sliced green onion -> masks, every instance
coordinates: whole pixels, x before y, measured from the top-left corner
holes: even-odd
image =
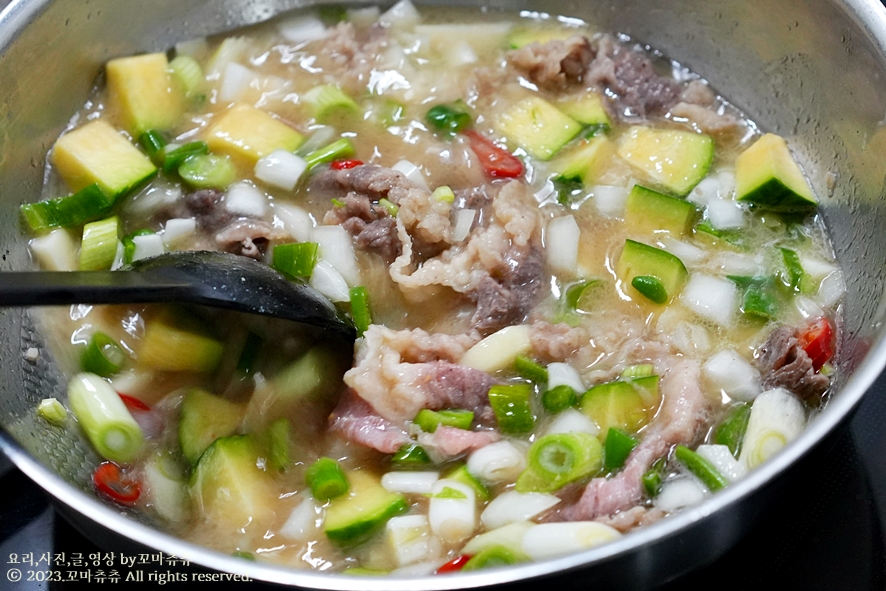
[[[430,457],[424,448],[417,444],[405,444],[392,456],[391,463],[404,468],[415,467],[423,467],[431,463]]]
[[[260,336],[253,332],[249,332],[246,338],[237,363],[237,372],[242,375],[251,375],[255,373],[258,356],[261,351],[263,340]]]
[[[391,217],[396,217],[399,211],[399,207],[395,204],[386,198],[381,198],[378,203],[384,208]]]
[[[103,458],[119,463],[128,463],[134,460],[141,448],[144,438],[143,433],[120,397],[109,384],[96,375],[88,373],[82,373],[73,377],[68,385],[68,396],[71,409],[95,449]]]
[[[279,272],[293,278],[302,277],[309,278],[312,274],[319,257],[319,244],[312,242],[301,242],[276,245],[273,251],[273,267]]]
[[[668,301],[669,295],[661,280],[657,277],[653,276],[635,276],[631,282],[632,287],[645,297],[654,303],[659,304],[663,304]]]
[[[567,311],[574,311],[587,312],[592,311],[595,297],[595,293],[603,284],[602,280],[594,279],[592,280],[585,280],[569,286],[564,293],[563,302]]]
[[[775,290],[774,279],[768,276],[726,276],[744,290],[743,299],[741,309],[743,313],[768,320],[776,319],[779,312],[779,301]]]
[[[331,199],[331,203],[336,207],[345,207],[346,205],[344,202],[336,198],[332,198],[334,199]]]
[[[287,418],[281,417],[270,424],[267,431],[268,451],[268,460],[271,467],[279,471],[286,469],[291,463],[290,445],[291,423]]]
[[[639,441],[625,432],[619,429],[611,427],[607,433],[604,446],[605,452],[605,459],[604,466],[607,472],[613,472],[621,468],[634,448],[638,445]]]
[[[554,434],[541,437],[531,445],[528,455],[528,467],[517,480],[516,487],[517,492],[550,492],[558,489],[566,484],[594,474],[603,467],[603,448],[597,438],[583,431],[561,434]]]
[[[489,490],[482,482],[469,472],[466,465],[462,464],[444,476],[444,478],[454,480],[462,483],[472,488],[475,492],[478,500],[483,501],[488,501],[491,495]]]
[[[784,284],[793,290],[799,290],[799,288],[804,276],[804,271],[798,255],[795,251],[785,248],[780,248],[785,269],[785,273],[782,274],[782,280]]]
[[[170,62],[168,67],[172,74],[181,84],[188,98],[192,98],[197,92],[204,81],[205,77],[203,70],[197,61],[191,57],[186,55],[179,55]]]
[[[23,204],[20,208],[20,212],[25,222],[32,232],[37,233],[42,232],[54,227],[62,227],[66,228],[75,227],[104,216],[109,212],[114,203],[113,199],[106,197],[97,184],[92,184],[69,196],[56,198],[33,203]]]
[[[586,139],[589,139],[595,136],[605,134],[609,131],[610,127],[607,123],[596,123],[594,124],[590,124],[584,127],[582,131],[579,133],[579,137]]]
[[[743,404],[735,408],[715,429],[713,435],[713,440],[716,444],[725,445],[729,448],[731,453],[737,458],[739,456],[750,416],[751,405]]]
[[[514,360],[514,367],[516,372],[522,377],[535,383],[544,385],[547,384],[549,378],[547,369],[524,355],[518,355]]]
[[[311,108],[315,118],[319,121],[324,121],[330,117],[333,113],[353,113],[361,111],[359,105],[339,88],[331,85],[321,85],[313,88],[303,95],[303,99]]]
[[[306,470],[305,477],[307,483],[311,489],[314,498],[323,502],[342,496],[348,492],[349,486],[347,479],[338,462],[328,457],[323,457],[318,460]]]
[[[437,105],[428,110],[425,117],[426,121],[434,128],[451,136],[469,127],[472,123],[472,119],[469,113],[448,105]]]
[[[644,488],[648,495],[653,498],[657,496],[661,490],[662,482],[662,474],[665,463],[664,458],[655,461],[650,469],[644,473],[641,480]]]
[[[244,560],[251,561],[255,561],[255,557],[249,552],[243,551],[236,551],[231,554],[232,557],[237,558]]]
[[[133,237],[152,234],[156,233],[149,229],[140,229],[124,237],[122,241],[124,248],[124,257],[123,261],[126,265],[132,263],[136,247]]]
[[[401,103],[391,100],[386,100],[382,109],[382,122],[387,127],[391,127],[405,118],[405,107]]]
[[[81,357],[80,363],[82,371],[89,372],[104,377],[110,377],[121,370],[125,361],[125,353],[118,343],[108,335],[102,332],[96,332],[91,337]]]
[[[573,388],[564,384],[561,384],[542,393],[542,403],[546,411],[550,413],[555,414],[567,409],[576,405],[578,400],[576,392]]]
[[[449,186],[443,185],[434,189],[431,196],[434,200],[445,203],[453,203],[455,199],[455,195],[452,189]]]
[[[626,380],[647,377],[655,375],[654,364],[639,364],[627,367],[620,373],[620,378]]]
[[[469,497],[466,493],[451,487],[444,486],[440,492],[436,493],[429,493],[424,496],[429,498],[444,499],[454,499],[465,500]]]
[[[45,420],[53,424],[59,425],[63,424],[67,416],[67,409],[55,398],[48,398],[41,400],[37,408],[37,414]]]
[[[202,141],[195,141],[176,147],[171,150],[162,152],[162,168],[165,173],[170,174],[175,173],[184,162],[189,158],[193,156],[208,154],[208,145]]]
[[[432,433],[436,431],[439,426],[443,425],[465,430],[469,430],[473,421],[474,415],[473,411],[458,409],[434,411],[427,409],[421,409],[413,421],[426,433]]]
[[[351,141],[347,138],[341,138],[333,142],[306,155],[304,159],[307,164],[308,170],[320,164],[328,163],[342,158],[346,158],[355,155],[355,150]]]
[[[163,135],[158,131],[154,130],[149,130],[142,133],[138,138],[139,143],[153,162],[158,165],[162,165],[163,161],[163,149],[167,146],[167,142]]]
[[[178,173],[185,182],[191,186],[198,189],[205,188],[225,189],[236,179],[236,168],[228,156],[221,156],[213,154],[204,154],[188,157],[178,169]]]
[[[371,310],[369,305],[368,290],[363,286],[357,286],[349,289],[349,296],[351,307],[351,312],[355,327],[357,330],[358,337],[363,335],[372,323]]]
[[[682,445],[678,445],[675,450],[675,457],[680,462],[705,484],[710,491],[714,492],[721,489],[726,486],[729,482],[710,462],[695,452]]]
[[[530,399],[533,389],[531,385],[525,384],[496,384],[491,387],[488,396],[499,426],[504,433],[515,434],[526,433],[533,429],[535,422],[535,418],[531,410]]]
[[[106,219],[85,224],[83,228],[80,255],[80,269],[85,271],[106,270],[111,269],[117,250],[119,219],[115,216]]]
[[[472,571],[481,569],[505,567],[530,560],[529,558],[505,546],[498,545],[489,547],[481,551],[469,559],[462,568],[462,571]]]
[[[568,178],[564,176],[557,176],[551,180],[557,193],[557,200],[559,204],[566,206],[570,205],[582,192],[583,184],[579,177],[572,178]]]

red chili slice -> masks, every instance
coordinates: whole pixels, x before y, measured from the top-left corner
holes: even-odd
[[[330,164],[330,168],[334,170],[343,170],[352,168],[365,164],[359,160],[352,159],[350,160],[335,160]]]
[[[118,392],[118,394],[130,412],[135,411],[149,411],[151,410],[149,406],[140,400],[134,397]]]
[[[508,151],[502,148],[475,130],[467,130],[462,133],[468,138],[471,148],[477,156],[486,174],[493,178],[513,178],[521,176],[524,170],[523,163]]]
[[[436,575],[461,571],[464,566],[472,557],[471,555],[461,555],[437,568]]]
[[[812,361],[815,372],[819,371],[823,365],[831,359],[833,355],[833,330],[829,322],[826,318],[822,317],[814,321],[799,337],[800,345],[809,356]]]
[[[123,472],[118,464],[108,461],[99,465],[93,475],[93,483],[99,492],[110,499],[122,505],[131,506],[135,504],[139,498],[141,490],[139,482]]]

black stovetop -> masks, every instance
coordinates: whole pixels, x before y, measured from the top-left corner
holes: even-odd
[[[748,536],[716,562],[661,586],[655,591],[677,591],[690,589],[791,590],[829,590],[878,591],[886,589],[886,538],[883,527],[886,522],[886,374],[882,375],[849,423],[832,437],[826,449],[816,454],[810,465],[793,474],[790,485],[772,509],[760,518]],[[158,586],[157,573],[173,575],[198,573],[193,567],[163,564],[146,557],[143,565],[102,564],[98,566],[79,566],[78,557],[89,561],[90,555],[102,551],[61,518],[48,503],[45,493],[14,468],[9,468],[0,479],[0,561],[7,563],[0,570],[0,588],[21,591],[76,589],[90,584],[127,585],[126,577],[143,579],[146,585]],[[56,563],[63,553],[64,560],[55,571],[59,574],[47,575],[48,566],[39,558],[51,553]],[[196,583],[168,582],[163,589],[192,589]],[[258,589],[272,588],[258,583],[240,584],[243,588]],[[18,556],[18,564],[9,564],[12,553]],[[23,580],[9,582],[16,577],[15,568]],[[31,565],[21,557],[32,555]]]

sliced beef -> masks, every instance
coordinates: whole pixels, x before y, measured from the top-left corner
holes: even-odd
[[[440,426],[432,433],[422,433],[418,438],[418,443],[435,454],[448,459],[462,454],[466,452],[475,450],[500,440],[500,436],[496,431],[488,430],[471,431],[447,426]]]
[[[670,109],[670,115],[687,121],[703,133],[715,136],[726,136],[736,133],[745,126],[740,120],[728,113],[721,113],[711,108],[687,102],[679,102]]]
[[[220,250],[255,259],[261,260],[271,240],[282,240],[288,238],[288,234],[266,222],[253,220],[240,220],[230,224],[216,234],[215,240]]]
[[[355,443],[378,450],[383,453],[394,453],[403,445],[412,441],[404,429],[378,415],[369,403],[361,398],[352,390],[348,390],[342,397],[330,417],[330,430]]]
[[[382,25],[375,25],[367,29],[358,29],[353,24],[343,21],[329,30],[322,52],[318,55],[315,66],[326,72],[339,82],[349,93],[356,94],[365,90],[369,82],[374,66],[378,61],[387,44],[388,32]]]
[[[812,360],[801,346],[794,329],[789,327],[779,327],[773,331],[758,353],[758,363],[763,379],[762,385],[764,389],[782,387],[807,400],[820,396],[826,391],[830,384],[828,377],[815,372]]]
[[[489,334],[507,326],[520,323],[526,318],[536,302],[541,289],[544,276],[544,266],[540,248],[514,248],[507,255],[504,268],[495,274],[483,278],[472,295],[476,301],[477,305],[471,324],[482,334]]]
[[[392,169],[370,164],[366,164],[347,169],[339,170],[329,169],[316,176],[311,183],[313,187],[343,193],[355,193],[367,196],[370,200],[377,201],[384,197],[388,197],[393,189],[396,197],[396,189],[405,190],[414,188],[413,184],[401,173]],[[396,203],[395,199],[390,199]]]
[[[591,64],[585,77],[587,81],[605,89],[614,94],[618,115],[625,117],[643,117],[663,114],[680,99],[682,88],[681,84],[669,76],[662,76],[657,73],[652,62],[643,52],[623,46],[608,36],[600,39],[595,58]]]
[[[583,75],[594,56],[589,40],[585,36],[576,35],[564,40],[552,40],[542,44],[534,42],[508,53],[507,59],[514,67],[524,72],[529,80],[540,87],[548,89],[559,89],[580,81]]]
[[[224,207],[224,192],[214,189],[202,189],[186,195],[184,201],[184,211],[178,212],[178,217],[195,217],[198,227],[208,232],[217,232],[234,220],[235,216]]]
[[[345,197],[343,207],[335,207],[327,212],[323,220],[325,224],[341,224],[354,239],[357,246],[365,251],[378,253],[389,264],[401,253],[401,246],[397,233],[396,222],[385,208],[370,201],[369,197],[352,192]]]
[[[560,362],[564,361],[590,342],[590,336],[587,330],[581,327],[572,327],[564,323],[554,324],[544,321],[536,321],[531,324],[530,337],[533,352],[544,360],[552,362]]]
[[[672,358],[672,365],[663,376],[660,387],[663,399],[662,407],[644,439],[630,454],[622,471],[610,478],[595,478],[588,483],[578,501],[553,516],[552,520],[567,521],[589,520],[613,515],[637,505],[643,499],[642,477],[655,460],[667,454],[672,446],[679,444],[691,444],[703,434],[709,412],[709,405],[699,385],[700,369],[697,361]]]

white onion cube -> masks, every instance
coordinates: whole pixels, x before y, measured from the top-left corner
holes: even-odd
[[[293,238],[298,242],[310,242],[314,225],[313,219],[307,211],[297,206],[289,204],[285,204],[277,202],[273,206],[273,210],[275,215],[274,224],[275,227],[281,227],[288,231]]]
[[[455,214],[455,223],[453,231],[453,240],[456,242],[461,242],[465,240],[469,234],[476,216],[476,210],[470,209],[460,209]]]
[[[327,31],[323,22],[315,16],[311,15],[301,15],[293,17],[287,18],[279,22],[277,26],[279,33],[283,38],[292,43],[302,43],[317,40],[325,37]]]
[[[680,298],[684,305],[703,318],[727,328],[732,326],[734,320],[738,294],[735,284],[729,280],[702,274],[692,274],[681,294]]]
[[[334,302],[350,302],[349,287],[347,283],[334,267],[325,260],[319,260],[315,266],[309,281],[310,285],[319,292]]]
[[[134,246],[132,261],[135,261],[159,255],[164,253],[165,249],[162,236],[158,234],[149,234],[147,235],[135,236],[132,238]]]
[[[236,62],[229,62],[225,66],[221,76],[219,92],[219,99],[224,102],[236,101],[243,95],[253,82],[258,81],[258,76],[256,72]]]
[[[196,218],[172,218],[167,221],[164,227],[162,238],[165,246],[168,247],[181,239],[191,236],[196,233]]]
[[[621,217],[624,212],[627,198],[630,192],[629,189],[622,187],[598,185],[591,187],[589,192],[593,197],[594,203],[599,211],[607,217]]]
[[[257,161],[254,170],[255,177],[268,184],[288,191],[292,191],[307,168],[307,162],[293,153],[282,149],[278,149]]]
[[[434,484],[439,478],[439,472],[427,471],[411,472],[413,471],[404,471],[402,472],[390,472],[383,475],[381,481],[382,486],[388,491],[400,493],[425,494],[430,493]]]
[[[719,352],[710,358],[702,367],[703,375],[714,387],[723,391],[733,399],[743,401],[751,401],[762,392],[761,383],[761,377],[759,371],[733,349],[727,349]]]
[[[495,529],[513,523],[528,521],[555,506],[560,502],[559,498],[550,494],[533,492],[527,493],[521,493],[513,490],[509,490],[502,493],[490,502],[481,515],[481,521],[489,529]]]
[[[428,517],[424,515],[409,515],[400,517],[393,517],[386,524],[387,539],[390,547],[396,557],[398,567],[416,563],[427,559],[436,553],[435,550],[438,546],[431,531]]]
[[[661,243],[665,250],[676,256],[686,264],[693,265],[699,264],[707,255],[704,250],[686,242],[679,240],[670,236],[665,236],[661,238]]]
[[[707,212],[710,223],[717,230],[738,229],[743,227],[745,222],[744,216],[744,212],[741,207],[736,201],[717,198],[711,199],[708,203]]]
[[[599,427],[583,413],[575,409],[567,409],[556,415],[555,419],[549,424],[545,432],[546,435],[565,433],[582,432],[595,436],[599,434]]]
[[[304,498],[292,511],[287,519],[277,532],[288,540],[299,541],[307,541],[315,538],[319,529],[322,525],[325,511],[322,506],[317,505],[312,498]]]
[[[230,186],[226,192],[224,199],[226,209],[233,214],[253,218],[263,218],[267,210],[267,198],[264,193],[248,181],[240,181]]]
[[[685,477],[666,481],[662,485],[661,490],[654,501],[655,506],[660,509],[667,512],[673,512],[699,503],[705,499],[706,492],[703,486],[693,478]]]
[[[76,248],[72,237],[66,229],[58,228],[43,236],[33,238],[30,242],[30,249],[32,254],[43,269],[50,271],[72,271],[77,269]]]
[[[502,546],[512,550],[512,551],[522,553],[522,544],[525,534],[528,530],[537,526],[537,524],[527,521],[508,524],[502,527],[485,532],[474,537],[466,544],[462,550],[463,554],[474,555],[490,547]]]
[[[417,186],[426,190],[430,190],[426,180],[420,168],[411,162],[404,160],[399,160],[392,168],[392,169],[402,173],[410,181]]]
[[[338,225],[317,226],[311,232],[311,241],[318,243],[319,247],[319,258],[330,263],[350,287],[360,286],[360,274],[351,237],[343,227]]]
[[[526,466],[525,454],[516,448],[510,441],[500,441],[486,446],[475,451],[469,456],[467,463],[468,472],[486,482],[497,483],[503,482],[508,483],[515,482]]]
[[[410,0],[400,0],[380,16],[378,20],[382,24],[398,28],[406,28],[413,27],[421,21],[420,15],[415,7]]]
[[[580,229],[572,214],[555,218],[548,223],[545,235],[545,247],[549,267],[556,273],[563,273],[572,275],[576,273],[580,236]]]
[[[580,522],[548,523],[538,525],[525,532],[523,539],[523,551],[534,560],[542,560],[587,549],[620,538],[621,534],[612,527],[594,521],[578,521]]]

